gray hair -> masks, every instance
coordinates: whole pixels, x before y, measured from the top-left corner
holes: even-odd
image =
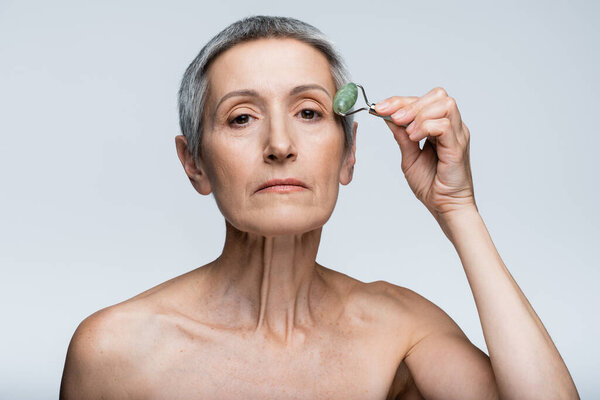
[[[203,131],[203,113],[209,88],[206,72],[211,62],[221,53],[237,44],[244,42],[262,38],[293,38],[313,46],[325,55],[329,63],[332,76],[337,90],[345,84],[351,81],[350,76],[344,61],[331,42],[321,31],[309,24],[293,18],[260,15],[247,17],[231,24],[211,39],[201,50],[185,71],[178,94],[178,100],[180,127],[187,140],[190,151],[197,163]],[[352,132],[353,116],[342,117],[335,115],[341,120],[345,137],[345,144],[347,148],[351,146],[353,141]]]

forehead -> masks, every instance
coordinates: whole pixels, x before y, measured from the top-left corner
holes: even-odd
[[[269,38],[254,40],[238,44],[227,50],[214,59],[207,72],[212,101],[233,90],[250,89],[269,92],[273,96],[289,92],[291,87],[309,83],[319,84],[331,91],[332,95],[335,91],[335,84],[332,77],[328,60],[323,53],[310,45],[294,39],[284,38]]]

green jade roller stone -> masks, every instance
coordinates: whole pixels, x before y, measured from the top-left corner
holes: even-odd
[[[357,85],[351,82],[345,85],[338,90],[335,95],[333,101],[333,108],[334,112],[344,114],[346,113],[353,107],[357,100],[358,94],[358,90]]]

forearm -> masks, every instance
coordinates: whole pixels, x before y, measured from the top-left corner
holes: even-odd
[[[473,208],[445,216],[438,221],[458,252],[474,297],[501,399],[579,399],[577,391],[567,368],[553,342],[536,313],[504,264],[494,245],[485,225],[477,210]]]

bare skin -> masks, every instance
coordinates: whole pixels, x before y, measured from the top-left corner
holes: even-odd
[[[437,306],[410,290],[383,281],[364,283],[316,263],[322,228],[333,212],[340,186],[351,183],[355,161],[357,123],[353,124],[353,146],[346,146],[340,120],[333,113],[331,105],[335,87],[326,57],[314,48],[293,39],[258,39],[235,45],[217,57],[209,68],[210,95],[207,102],[200,158],[193,160],[185,136],[176,136],[177,153],[193,187],[202,195],[213,194],[226,223],[226,239],[221,256],[212,262],[84,319],[70,343],[61,386],[60,399],[445,399],[522,399],[579,398],[564,363],[542,324],[501,261],[475,205],[468,155],[469,131],[461,121],[455,102],[439,87],[422,97],[394,97],[377,104],[378,112],[392,116],[394,123],[386,121],[402,151],[402,171],[418,199],[427,207],[458,251],[477,306],[491,359],[471,343],[453,320]],[[270,190],[261,190],[261,184],[273,179],[294,178],[302,182]],[[422,150],[417,141],[426,137]],[[411,122],[406,129],[399,126]]]
[[[175,278],[125,301],[91,315],[78,327],[70,352],[89,355],[91,360],[71,360],[66,366],[61,398],[79,398],[77,393],[102,396],[107,399],[227,399],[242,398],[265,399],[422,399],[403,360],[413,344],[425,335],[420,314],[429,313],[432,323],[462,332],[443,311],[412,291],[382,281],[364,283],[315,263],[306,302],[299,299],[296,307],[287,310],[288,327],[277,334],[270,326],[267,318],[260,319],[273,305],[268,299],[277,278],[268,274],[260,283],[255,303],[235,291],[219,275],[220,258],[212,263]],[[485,363],[486,355],[472,346],[471,351]],[[93,344],[93,349],[78,349],[84,343]]]
[[[203,195],[213,193],[226,222],[227,234],[223,251],[219,259],[88,317],[79,326],[70,344],[61,387],[61,398],[148,399],[260,399],[387,399],[404,393],[406,398],[419,398],[403,358],[424,331],[416,320],[428,314],[431,321],[460,331],[444,312],[413,292],[382,281],[367,284],[315,263],[322,227],[333,211],[340,185],[351,182],[356,148],[345,148],[342,127],[330,108],[335,88],[326,58],[314,48],[293,40],[261,40],[238,45],[216,59],[209,70],[212,92],[207,109],[207,121],[200,166],[193,162],[184,136],[176,137],[178,154],[194,188]],[[296,177],[309,186],[305,191],[289,193],[255,193],[259,184],[276,177]],[[239,89],[254,89],[261,97],[231,97],[215,106],[226,94]],[[291,96],[289,90],[306,84],[320,85],[322,89],[312,88]],[[485,363],[485,355],[474,347],[470,348]]]
[[[261,40],[238,45],[218,57],[209,68],[212,95],[208,103],[200,166],[194,163],[183,135],[176,138],[178,154],[194,188],[203,195],[213,194],[226,221],[227,235],[222,254],[216,261],[164,283],[129,300],[93,314],[80,324],[70,345],[61,388],[61,398],[147,399],[326,398],[386,399],[391,387],[394,395],[405,389],[410,379],[405,367],[399,367],[411,343],[413,327],[401,290],[383,282],[366,284],[315,263],[322,227],[333,211],[340,185],[351,182],[356,147],[345,148],[342,127],[330,108],[335,87],[326,58],[312,47],[293,40]],[[297,193],[256,193],[258,186],[270,178],[300,178],[307,188]],[[219,101],[235,90],[253,89],[259,96],[235,96]]]

